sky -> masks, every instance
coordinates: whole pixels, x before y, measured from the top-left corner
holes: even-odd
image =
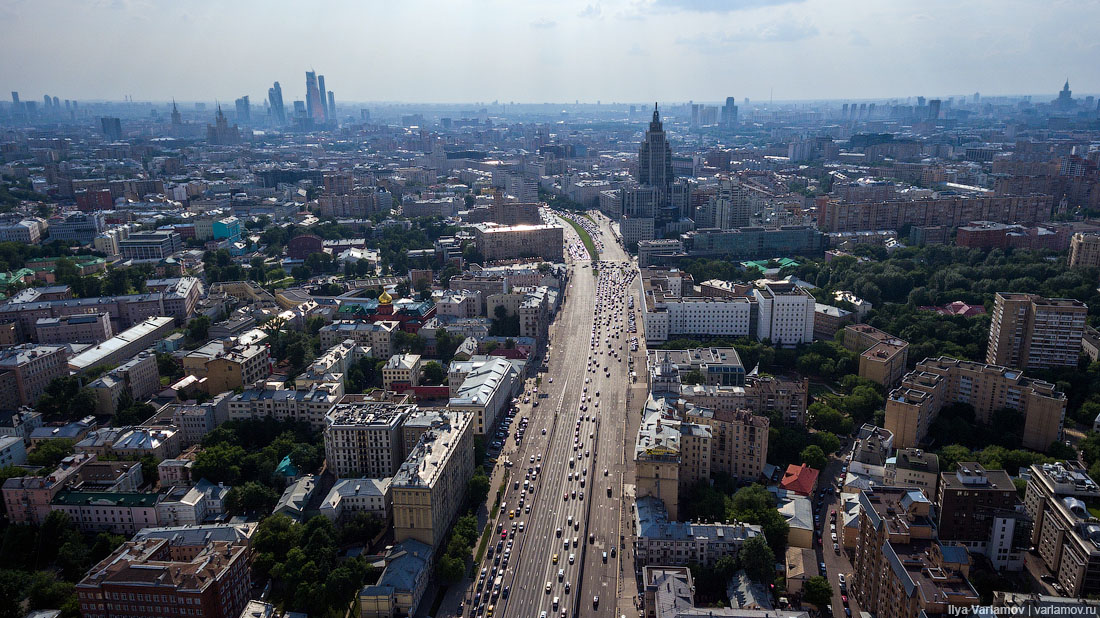
[[[175,0],[0,0],[0,91],[17,90],[26,101],[48,94],[64,99],[158,101],[231,100],[246,94],[259,105],[273,81],[280,81],[286,103],[305,98],[304,72],[312,68],[326,76],[326,86],[342,102],[565,102],[720,101],[729,96],[754,100],[879,99],[968,94],[1054,94],[1068,77],[1075,95],[1100,92],[1100,0],[338,0]]]

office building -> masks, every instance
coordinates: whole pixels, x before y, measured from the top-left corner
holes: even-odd
[[[648,355],[648,362],[651,392],[657,393],[666,392],[678,393],[685,378],[690,377],[703,380],[697,383],[713,386],[745,386],[745,369],[735,348],[701,348],[686,350],[649,350]]]
[[[681,335],[690,336],[733,337],[752,336],[756,333],[758,304],[748,297],[727,297],[681,296],[679,290],[665,287],[649,279],[643,279],[645,302],[643,309],[644,331],[647,342],[651,344],[660,343]],[[810,331],[812,336],[813,309],[811,304],[809,317]]]
[[[771,340],[775,345],[791,347],[801,343],[808,343],[813,341],[815,304],[814,298],[800,287],[792,283],[776,282],[765,282],[763,287],[754,288],[753,294],[759,309],[756,331],[756,337],[760,340]]]
[[[668,512],[660,499],[653,497],[639,497],[636,501],[634,512],[635,535],[634,540],[634,557],[637,565],[681,565],[696,564],[712,566],[721,558],[729,556],[736,558],[744,541],[762,534],[761,526],[737,522],[731,523],[699,523],[670,520]]]
[[[114,616],[139,616],[192,615],[210,618],[237,618],[250,599],[251,581],[249,565],[250,545],[248,538],[221,539],[222,535],[212,539],[210,531],[195,527],[196,535],[186,531],[169,535],[151,535],[126,542],[109,556],[91,568],[75,588],[82,616],[89,618],[106,618]]]
[[[40,318],[36,321],[35,328],[37,342],[44,344],[77,343],[97,344],[112,338],[113,332],[109,313],[93,313],[91,314],[75,314],[57,318]]]
[[[83,245],[92,244],[96,236],[105,230],[106,226],[103,215],[99,213],[90,213],[78,212],[70,214],[62,219],[51,220],[49,224],[49,235],[51,240],[76,241]]]
[[[114,117],[101,117],[100,122],[101,130],[104,136],[107,141],[117,141],[121,140],[122,134],[121,123],[120,118]]]
[[[280,84],[276,81],[268,91],[268,99],[271,112],[275,121],[280,125],[287,123],[284,102]]]
[[[825,235],[813,227],[800,225],[783,225],[776,228],[767,228],[755,226],[748,226],[735,229],[702,228],[689,231],[681,235],[685,251],[691,256],[711,256],[739,260],[771,259],[777,256],[792,255],[818,256],[824,252],[826,245]]]
[[[401,436],[401,428],[409,414],[417,409],[415,405],[368,401],[353,403],[342,403],[333,406],[327,415],[324,437],[326,459],[331,470],[339,478],[357,477],[380,478],[393,476],[401,464],[404,452]]]
[[[986,363],[1022,369],[1044,369],[1060,367],[1077,367],[1081,351],[1081,346],[1088,310],[1087,305],[1074,299],[1049,299],[1033,294],[997,292],[995,298],[986,357]]]
[[[539,258],[552,262],[563,262],[564,230],[560,226],[544,225],[527,225],[507,226],[485,223],[472,225],[477,249],[487,262],[524,258]]]
[[[180,236],[177,232],[155,231],[140,231],[130,233],[128,237],[118,242],[120,255],[125,259],[142,260],[159,260],[170,256],[182,248],[182,241]]]
[[[445,414],[446,418],[436,427],[426,432],[393,477],[391,489],[395,542],[413,539],[437,549],[445,538],[452,523],[464,506],[468,482],[474,471],[473,432],[473,415],[458,411]]]
[[[976,462],[959,462],[955,472],[942,472],[939,483],[936,504],[938,538],[943,542],[963,544],[970,552],[986,555],[997,570],[1018,571],[1023,569],[1025,553],[1030,545],[1032,526],[1010,476],[1003,470],[988,470]]]
[[[0,224],[0,242],[13,242],[23,244],[37,244],[41,239],[41,230],[37,223],[33,221],[25,220],[23,221]]]
[[[0,409],[14,410],[24,406],[33,406],[53,379],[69,375],[69,368],[66,362],[68,355],[68,348],[64,346],[26,344],[0,350]]]
[[[54,498],[50,504],[51,511],[60,511],[66,513],[80,532],[91,533],[107,532],[114,534],[132,535],[139,529],[158,525],[156,506],[159,495],[152,493],[128,492],[106,492],[63,489]]]
[[[1030,544],[1035,547],[1043,566],[1063,588],[1067,596],[1084,597],[1100,593],[1100,546],[1098,525],[1090,507],[1100,501],[1100,487],[1087,473],[1083,465],[1075,460],[1057,463],[1032,465],[1024,499],[1026,511],[1032,523]]]
[[[842,344],[848,349],[859,354],[859,376],[873,381],[889,388],[896,384],[901,379],[907,368],[908,350],[908,343],[880,330],[865,324],[847,325],[843,332]]]
[[[246,95],[235,100],[235,104],[236,120],[241,123],[246,124],[251,124],[251,109],[249,97]]]

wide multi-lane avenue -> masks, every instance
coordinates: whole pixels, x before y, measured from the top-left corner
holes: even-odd
[[[626,433],[632,364],[632,342],[640,336],[631,317],[639,307],[637,269],[613,238],[605,220],[598,225],[587,218],[581,223],[591,230],[600,252],[600,262],[591,263],[572,228],[566,228],[571,275],[561,310],[551,329],[547,367],[538,383],[529,379],[526,392],[538,406],[523,405],[519,416],[528,418],[520,442],[514,436],[525,423],[519,418],[510,429],[498,464],[511,463],[499,514],[493,522],[492,555],[476,565],[474,584],[466,594],[466,615],[487,615],[515,617],[615,616],[618,592],[626,587],[625,597],[633,597],[633,580],[624,586],[623,576],[630,577],[634,566],[621,563],[628,533],[625,529],[623,488],[629,481]],[[499,576],[500,591],[494,591]]]

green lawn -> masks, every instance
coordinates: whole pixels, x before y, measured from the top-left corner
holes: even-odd
[[[570,219],[558,216],[571,226],[573,227],[580,237],[589,254],[592,261],[598,261],[598,254],[595,245],[587,231],[581,226]]]

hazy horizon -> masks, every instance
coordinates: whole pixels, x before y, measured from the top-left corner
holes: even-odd
[[[846,0],[658,0],[568,1],[551,5],[500,0],[415,1],[373,8],[346,0],[323,4],[244,1],[223,5],[206,0],[166,4],[151,0],[104,0],[89,2],[0,0],[0,51],[11,60],[0,67],[2,86],[32,101],[46,94],[66,99],[112,102],[131,95],[135,102],[231,102],[244,94],[261,106],[273,81],[280,81],[285,103],[304,99],[304,72],[312,68],[324,76],[338,103],[357,102],[397,105],[544,104],[635,104],[646,101],[719,102],[728,97],[780,103],[897,99],[980,94],[987,97],[1054,94],[1068,77],[1075,95],[1100,92],[1100,74],[1093,65],[1100,45],[1090,31],[1100,20],[1100,1],[1004,1],[895,3]]]

